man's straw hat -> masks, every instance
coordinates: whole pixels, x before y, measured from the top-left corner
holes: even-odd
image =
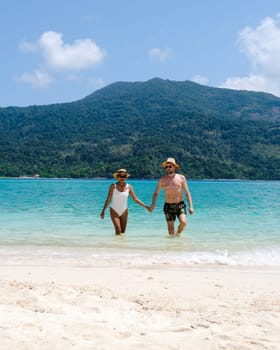
[[[162,163],[162,167],[165,168],[167,164],[168,163],[172,164],[175,168],[176,169],[180,168],[179,167],[179,166],[176,162],[174,158],[167,158],[167,159],[166,161]]]

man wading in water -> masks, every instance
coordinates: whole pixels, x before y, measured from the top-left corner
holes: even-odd
[[[152,198],[152,203],[149,209],[151,213],[154,209],[160,190],[163,189],[165,197],[164,211],[167,223],[169,235],[175,235],[174,224],[176,217],[179,219],[179,225],[177,230],[176,235],[179,235],[183,230],[187,223],[186,206],[184,202],[183,195],[184,191],[189,205],[189,212],[191,216],[194,212],[191,195],[187,185],[187,181],[184,175],[177,174],[176,171],[179,167],[174,158],[168,158],[164,163],[163,161],[162,166],[166,171],[166,175],[162,176],[159,180],[155,191]]]

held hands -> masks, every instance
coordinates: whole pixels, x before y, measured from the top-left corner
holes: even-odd
[[[101,219],[103,220],[105,215],[104,210],[103,210],[100,215]]]
[[[149,206],[145,205],[144,208],[147,209],[150,213],[151,211]]]
[[[189,209],[189,213],[191,216],[194,212],[194,211],[193,207],[190,207]]]
[[[153,206],[148,206],[142,203],[142,206],[150,212],[152,211],[151,207]]]

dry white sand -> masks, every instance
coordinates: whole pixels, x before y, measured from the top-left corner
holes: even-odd
[[[200,350],[217,349],[256,350],[261,349],[280,350],[280,271],[276,269],[264,270],[219,267],[199,268],[164,266],[145,267],[127,266],[86,268],[68,267],[24,266],[0,266],[0,350],[66,350],[71,349],[88,350],[126,350],[143,349],[154,350],[181,349]]]

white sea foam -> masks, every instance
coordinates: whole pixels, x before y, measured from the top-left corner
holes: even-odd
[[[18,265],[22,264],[33,265],[52,265],[89,266],[101,266],[109,264],[122,265],[176,265],[217,265],[240,266],[263,266],[280,267],[280,248],[264,249],[260,249],[253,251],[237,251],[235,252],[221,251],[212,252],[208,251],[184,252],[151,252],[140,251],[130,252],[122,250],[108,250],[94,250],[86,248],[71,248],[59,247],[55,248],[47,247],[21,247],[17,249],[9,247],[2,247],[0,250],[0,265]]]

